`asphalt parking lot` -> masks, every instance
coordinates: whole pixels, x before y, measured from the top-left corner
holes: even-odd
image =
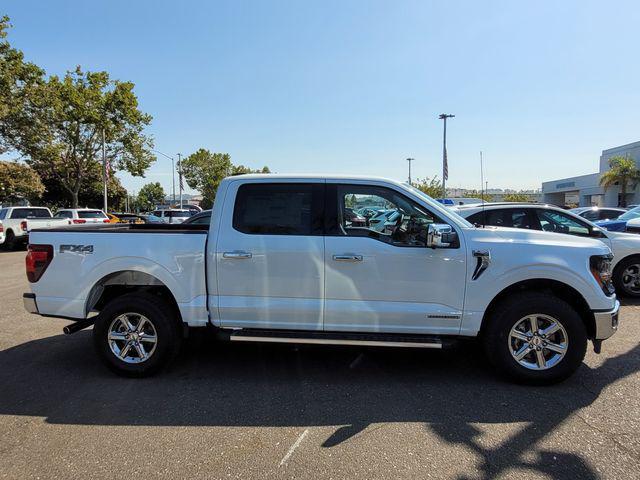
[[[576,375],[561,385],[539,388],[512,385],[499,380],[483,364],[479,351],[471,343],[446,352],[407,351],[379,349],[210,344],[202,336],[189,341],[174,366],[157,377],[140,380],[118,378],[102,367],[92,349],[90,329],[71,336],[62,335],[63,320],[47,319],[27,314],[22,308],[22,293],[29,290],[24,272],[24,252],[0,252],[0,478],[122,478],[136,476],[160,478],[447,478],[474,479],[505,478],[640,478],[640,307],[629,303],[622,308],[620,332],[604,344],[601,356],[590,352]]]

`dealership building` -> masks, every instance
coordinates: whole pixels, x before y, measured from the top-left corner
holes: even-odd
[[[599,162],[599,171],[596,173],[561,179],[543,182],[542,186],[543,202],[558,205],[578,204],[580,206],[599,206],[614,207],[620,205],[620,185],[613,185],[606,190],[599,184],[602,174],[609,170],[609,158],[616,156],[627,156],[635,161],[636,166],[640,168],[640,141],[616,147],[602,151]],[[640,204],[640,185],[635,186],[629,184],[626,202],[628,204]]]

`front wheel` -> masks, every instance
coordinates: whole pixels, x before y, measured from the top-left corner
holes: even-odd
[[[630,257],[620,261],[614,270],[613,276],[613,280],[616,292],[622,295],[633,297],[640,297],[640,257]]]
[[[514,295],[497,305],[483,332],[483,341],[486,354],[492,364],[502,373],[517,382],[535,384],[552,384],[568,378],[580,365],[586,353],[587,343],[587,335],[585,325],[575,309],[563,300],[552,295],[536,292],[522,292]]]
[[[179,350],[181,338],[176,320],[173,315],[174,309],[159,297],[145,293],[140,294],[127,294],[112,301],[102,310],[95,323],[93,331],[94,346],[101,359],[111,370],[120,375],[132,377],[142,377],[154,374],[175,357]]]

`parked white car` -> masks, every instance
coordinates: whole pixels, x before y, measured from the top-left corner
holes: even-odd
[[[152,214],[162,219],[162,222],[170,224],[181,223],[183,222],[192,216],[192,212],[187,209],[167,209],[165,210],[156,210]]]
[[[187,327],[213,328],[218,338],[233,341],[356,345],[441,349],[463,338],[480,337],[490,363],[499,371],[522,382],[551,383],[569,377],[581,364],[590,338],[596,351],[617,330],[619,305],[610,282],[611,249],[599,240],[544,232],[476,227],[411,186],[379,178],[330,176],[326,177],[259,174],[228,177],[219,185],[209,225],[125,225],[120,228],[34,232],[26,262],[31,291],[23,296],[28,312],[77,320],[64,329],[69,334],[94,324],[93,337],[99,357],[115,372],[132,377],[153,374],[176,355]],[[390,233],[350,224],[345,213],[349,201],[390,205],[402,215]]]
[[[2,222],[2,232],[0,235],[0,244],[4,244],[7,248],[11,249],[15,247],[27,244],[29,239],[29,231],[33,228],[39,228],[43,229],[55,226],[63,226],[54,220],[50,210],[45,207],[35,207],[18,206],[14,207],[5,207],[0,209],[0,222]],[[68,225],[68,222],[63,222],[64,225]]]
[[[100,224],[109,223],[110,221],[107,215],[102,210],[86,208],[79,208],[77,209],[61,209],[57,211],[55,218],[60,218],[69,220],[73,226],[74,225],[95,226],[95,224]]]
[[[472,223],[483,225],[539,230],[567,234],[582,237],[598,239],[610,248],[614,255],[612,263],[613,275],[613,281],[617,292],[623,295],[635,297],[640,297],[640,235],[622,232],[608,231],[572,212],[551,205],[507,203],[487,203],[483,206],[478,205],[467,207],[462,206],[457,209],[458,213]]]

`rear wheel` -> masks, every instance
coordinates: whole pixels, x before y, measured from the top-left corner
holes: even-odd
[[[4,245],[7,250],[12,250],[15,248],[16,242],[15,236],[12,230],[8,230],[6,234]]]
[[[613,276],[613,280],[616,292],[623,295],[633,297],[640,297],[640,257],[630,257],[620,261],[615,268]]]
[[[483,332],[483,341],[486,354],[490,361],[501,373],[518,382],[537,384],[552,384],[566,379],[579,367],[586,353],[587,337],[585,325],[573,307],[553,295],[536,292],[525,292],[514,295],[497,305]]]
[[[93,331],[94,346],[102,361],[113,371],[121,375],[132,377],[151,376],[171,361],[178,354],[181,338],[178,325],[174,316],[174,309],[160,298],[149,294],[126,294],[110,302],[102,311],[96,321]]]

